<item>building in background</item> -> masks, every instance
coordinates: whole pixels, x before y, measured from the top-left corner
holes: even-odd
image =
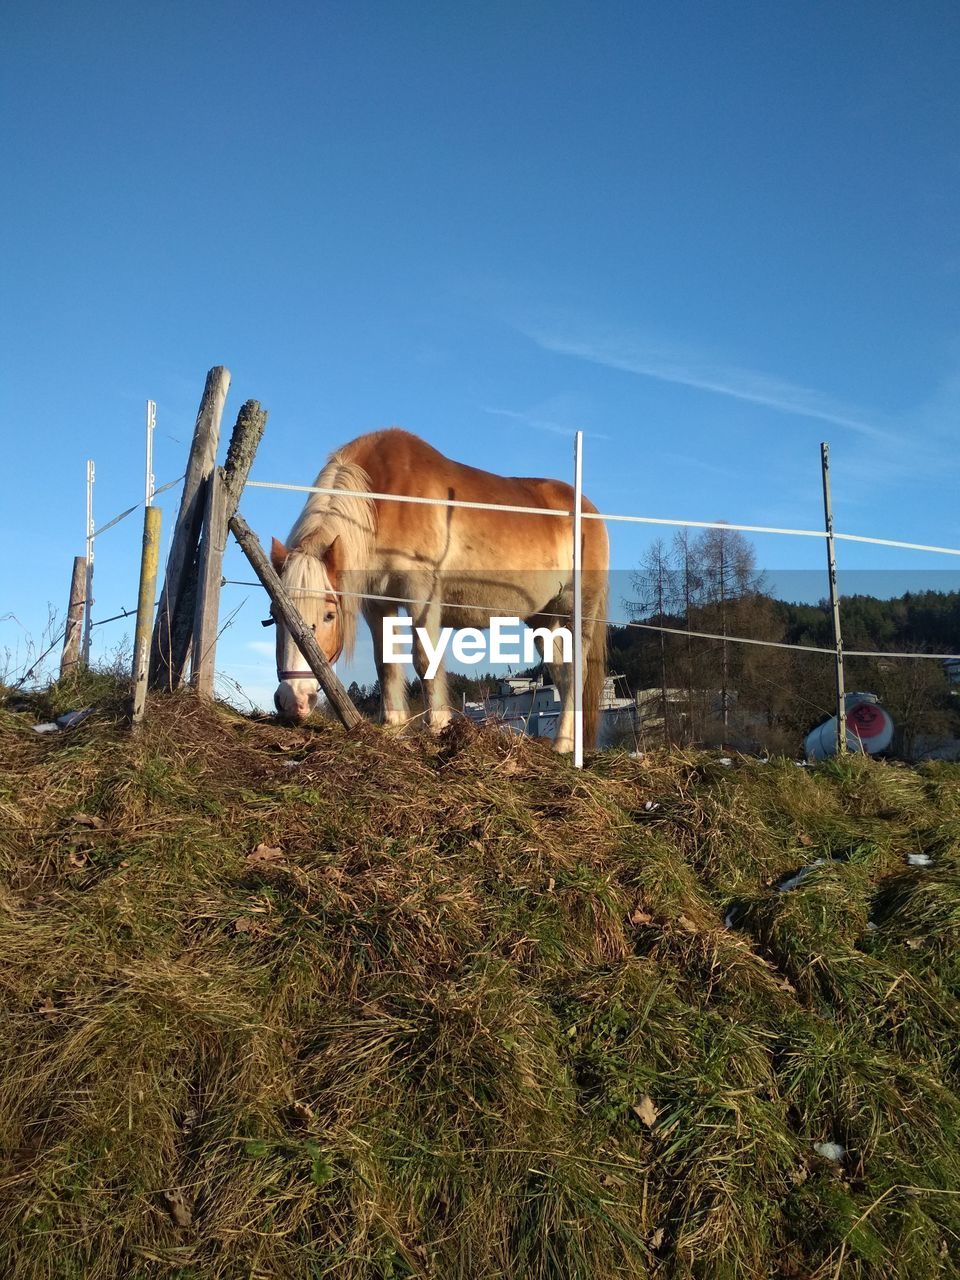
[[[514,677],[501,680],[495,694],[482,701],[464,702],[463,711],[471,719],[479,723],[496,723],[513,732],[533,737],[551,739],[555,738],[559,720],[561,703],[559,692],[555,685],[544,682],[543,678]],[[622,743],[634,736],[637,723],[637,701],[629,695],[617,694],[617,683],[624,678],[608,675],[605,679],[601,702],[601,716],[598,745],[604,747]]]

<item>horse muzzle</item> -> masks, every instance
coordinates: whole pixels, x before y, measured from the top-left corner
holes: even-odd
[[[280,683],[274,695],[274,702],[278,715],[283,719],[298,723],[305,721],[316,707],[319,694],[319,684],[312,672],[278,672]]]

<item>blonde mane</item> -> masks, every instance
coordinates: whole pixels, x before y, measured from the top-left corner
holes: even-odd
[[[338,538],[337,559],[341,569],[335,588],[343,593],[339,600],[344,652],[349,657],[353,652],[360,601],[356,593],[365,591],[374,553],[376,529],[376,514],[373,501],[357,495],[370,489],[370,478],[363,468],[347,460],[342,449],[332,455],[314,482],[314,487],[338,490],[333,494],[311,494],[289,535],[286,546],[291,553],[304,552],[305,558],[297,556],[290,564],[290,577],[284,576],[288,588],[314,589],[316,585],[307,557],[315,562],[323,577],[328,578],[321,558],[327,549]]]

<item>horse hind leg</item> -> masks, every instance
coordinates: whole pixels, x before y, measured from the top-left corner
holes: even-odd
[[[413,642],[413,664],[423,689],[427,724],[431,732],[438,733],[451,721],[452,712],[449,704],[447,674],[445,664],[441,658],[433,677],[428,677],[430,657],[420,635],[421,627],[428,637],[431,650],[436,653],[442,629],[440,603],[432,603],[415,618]]]
[[[560,753],[572,751],[574,719],[573,698],[573,671],[572,662],[565,662],[561,638],[555,636],[546,641],[542,633],[534,636],[534,642],[557,688],[560,700],[560,713],[554,738],[554,750]],[[546,628],[552,632],[564,621],[556,616],[527,618],[527,625],[532,628]]]

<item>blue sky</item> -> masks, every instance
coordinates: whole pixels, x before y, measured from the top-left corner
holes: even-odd
[[[0,651],[40,636],[49,603],[63,609],[72,555],[82,552],[84,459],[95,458],[100,522],[141,496],[143,402],[158,401],[156,472],[161,482],[180,473],[206,368],[223,362],[234,374],[225,432],[244,398],[260,398],[272,415],[254,474],[308,484],[332,448],[366,430],[398,422],[460,460],[512,474],[570,475],[572,430],[586,432],[585,489],[603,510],[815,528],[822,520],[817,444],[830,440],[838,528],[959,546],[960,196],[960,13],[954,4],[453,4],[121,5],[105,1],[91,6],[27,5],[2,17],[3,235],[0,395],[4,448],[2,535]],[[221,642],[221,664],[258,698],[274,685],[259,593],[232,588],[224,612],[247,600]],[[135,602],[140,517],[131,517],[98,543],[96,613],[103,617]],[[911,584],[953,585],[956,562],[842,545],[840,586],[864,583],[854,571],[918,571]],[[756,539],[759,558],[789,595],[792,571],[821,569],[822,545],[812,540]],[[296,496],[249,491],[242,508],[262,537],[286,533],[300,506]],[[611,530],[615,567],[634,566],[651,535],[619,526]],[[124,625],[100,628],[95,652],[121,642]],[[228,576],[250,577],[234,554]],[[370,674],[363,649],[355,673]]]

